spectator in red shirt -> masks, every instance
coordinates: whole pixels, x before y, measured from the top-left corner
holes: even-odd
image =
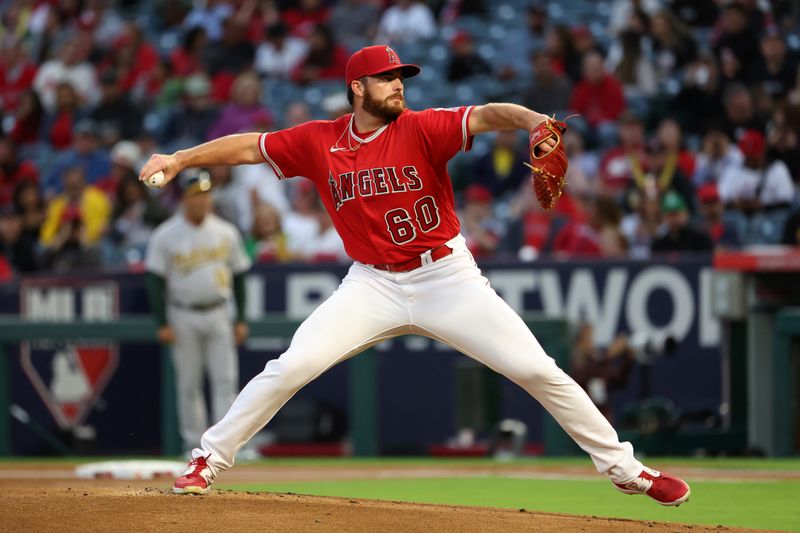
[[[31,88],[37,69],[36,65],[29,61],[20,41],[14,37],[8,36],[0,42],[0,105],[5,113],[13,113],[17,109],[22,93]]]
[[[327,26],[317,25],[309,37],[309,49],[305,58],[294,70],[292,78],[297,83],[305,84],[317,81],[343,79],[345,74],[345,68],[348,58],[348,54],[343,47],[335,42],[331,31]]]
[[[584,56],[582,70],[583,76],[573,89],[570,105],[571,109],[582,116],[593,129],[603,123],[616,121],[625,108],[625,101],[622,86],[619,81],[605,70],[602,55],[597,52],[591,51]]]
[[[182,46],[175,48],[170,54],[170,58],[173,68],[173,72],[175,76],[185,77],[203,69],[203,55],[208,39],[206,32],[202,27],[196,26],[187,31],[183,40]]]
[[[115,69],[122,92],[127,93],[140,81],[147,78],[155,69],[159,62],[158,53],[154,47],[143,39],[140,28],[132,23],[127,23],[122,34],[115,40],[109,59],[101,70]]]
[[[322,0],[300,0],[297,7],[287,9],[283,14],[282,18],[290,30],[291,34],[301,37],[308,37],[313,33],[315,26],[321,25],[327,23],[329,16],[329,9]]]
[[[38,182],[38,171],[34,165],[28,161],[20,161],[17,152],[17,148],[14,142],[8,137],[0,137],[0,205],[5,205],[10,203],[12,199],[14,191],[18,184],[25,181]]]
[[[570,109],[581,116],[582,120],[586,121],[590,129],[587,133],[587,138],[602,143],[614,138],[616,131],[615,122],[626,107],[622,84],[612,75],[605,70],[603,56],[594,50],[584,55],[582,69],[583,76],[573,89],[570,101]]]
[[[29,89],[21,95],[19,104],[9,136],[13,141],[19,145],[24,145],[38,142],[40,138],[41,128],[44,116],[44,111],[39,98],[35,91]]]
[[[643,174],[646,168],[646,158],[644,126],[640,118],[628,110],[620,117],[619,126],[619,133],[620,145],[610,149],[603,156],[600,163],[600,186],[602,191],[608,194],[615,195],[622,193],[632,180],[635,173]]]
[[[43,140],[51,145],[57,151],[68,149],[72,145],[74,125],[85,115],[80,109],[79,96],[69,81],[65,81],[58,84],[56,91],[56,106],[53,111],[45,115],[43,130]]]

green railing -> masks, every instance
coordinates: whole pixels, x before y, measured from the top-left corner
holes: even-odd
[[[0,456],[10,455],[10,389],[8,363],[5,347],[9,344],[35,340],[49,340],[102,339],[114,342],[155,342],[155,325],[151,317],[127,316],[112,322],[33,322],[17,318],[0,317]],[[378,359],[372,350],[368,350],[349,361],[349,415],[353,452],[356,456],[373,456],[379,453],[378,372]],[[178,432],[173,369],[169,349],[164,347],[161,358],[162,372],[160,387],[162,399],[161,412],[161,440],[162,452],[167,455],[178,455],[182,449]],[[527,315],[522,317],[548,352],[567,371],[569,367],[569,343],[567,322],[560,319],[545,318],[539,315]],[[282,315],[274,315],[250,322],[251,337],[265,337],[285,339],[287,345],[301,321],[289,319]],[[572,454],[576,447],[551,417],[545,416],[543,436],[545,450],[548,455]]]

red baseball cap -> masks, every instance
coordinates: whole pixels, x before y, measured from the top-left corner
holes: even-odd
[[[714,202],[720,199],[717,186],[715,183],[707,183],[697,188],[697,196],[701,203]]]
[[[376,45],[363,48],[353,54],[349,59],[346,66],[346,80],[348,88],[352,81],[356,80],[364,76],[372,76],[395,69],[402,69],[404,77],[408,78],[417,75],[420,71],[420,67],[413,64],[403,64],[394,50],[387,45]]]
[[[765,154],[765,139],[764,134],[757,130],[747,129],[738,140],[738,147],[745,157],[759,157]]]

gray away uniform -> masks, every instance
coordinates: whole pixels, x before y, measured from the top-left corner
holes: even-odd
[[[155,229],[148,248],[145,266],[151,278],[157,276],[166,282],[166,298],[154,297],[151,283],[151,301],[160,326],[166,321],[173,329],[175,337],[172,352],[177,381],[177,397],[180,432],[185,449],[190,449],[209,425],[203,391],[203,371],[208,370],[211,393],[212,418],[214,423],[223,417],[238,393],[238,362],[234,339],[230,304],[233,291],[233,280],[250,268],[250,261],[244,251],[242,240],[236,227],[213,214],[208,215],[200,226],[193,225],[180,212]],[[244,290],[237,291],[237,297],[243,299]],[[166,313],[158,302],[166,302]],[[242,311],[244,304],[239,300],[237,307]]]

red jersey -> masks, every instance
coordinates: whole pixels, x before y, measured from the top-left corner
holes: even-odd
[[[296,176],[305,176],[313,181],[350,257],[365,264],[390,264],[407,261],[450,240],[458,234],[460,227],[455,211],[453,191],[447,168],[448,161],[460,150],[470,150],[472,137],[467,128],[471,106],[450,109],[406,110],[395,120],[367,135],[359,135],[354,129],[352,113],[331,121],[312,121],[289,129],[262,134],[258,140],[262,155],[280,179]]]

